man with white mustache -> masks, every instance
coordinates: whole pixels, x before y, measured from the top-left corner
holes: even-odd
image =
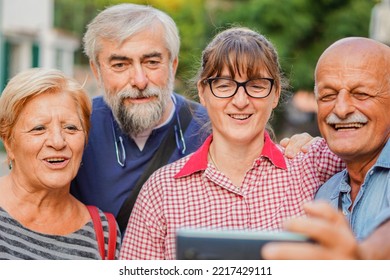
[[[324,51],[318,62],[315,73],[315,90],[318,106],[318,122],[320,130],[330,149],[346,163],[346,169],[332,177],[320,188],[315,197],[316,201],[304,206],[308,217],[291,220],[286,226],[287,230],[305,234],[314,240],[317,244],[280,244],[272,243],[263,248],[262,252],[265,257],[271,259],[390,259],[390,137],[390,47],[368,38],[353,37],[339,40]]]
[[[329,125],[334,126],[334,128],[338,130],[343,129],[359,128],[364,126],[368,121],[367,117],[361,113],[357,111],[358,112],[355,112],[351,115],[347,116],[347,118],[343,119],[339,118],[336,114],[332,113],[326,118],[326,123]]]
[[[84,36],[84,51],[89,58],[92,71],[99,85],[104,91],[103,95],[93,99],[92,126],[88,144],[84,152],[82,164],[71,190],[74,195],[86,204],[98,205],[100,209],[114,214],[123,232],[128,220],[132,205],[146,175],[164,164],[172,162],[196,150],[208,134],[201,134],[201,128],[208,119],[207,113],[204,107],[174,92],[174,79],[178,64],[180,40],[176,24],[169,16],[161,11],[148,6],[132,4],[120,4],[108,8],[99,13],[90,23]],[[121,208],[126,200],[125,207]]]

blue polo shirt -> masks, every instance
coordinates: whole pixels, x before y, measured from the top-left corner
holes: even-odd
[[[347,169],[335,175],[324,184],[316,194],[315,199],[320,199],[329,201],[335,208],[339,207],[339,196],[341,195],[341,209],[346,217],[355,235],[358,240],[363,240],[374,230],[383,223],[390,219],[390,140],[388,140],[377,161],[366,174],[364,181],[358,193],[350,212],[349,209],[352,203],[350,194],[351,190],[349,183],[349,178]]]
[[[140,151],[137,145],[132,138],[122,132],[113,117],[110,109],[101,96],[93,98],[93,110],[91,118],[91,129],[87,146],[84,152],[81,166],[79,171],[71,186],[71,193],[77,198],[85,204],[94,205],[98,206],[101,210],[112,213],[116,216],[125,200],[128,196],[160,145],[170,127],[174,125],[176,118],[176,113],[168,123],[152,131],[142,151]],[[177,148],[170,157],[169,163],[193,152],[199,148],[208,134],[207,132],[202,132],[202,128],[208,120],[207,111],[203,106],[197,103],[193,111],[193,117],[184,134],[186,149],[184,156]],[[114,127],[117,140],[122,137],[126,155],[125,166],[121,166],[118,162],[116,151],[113,129]],[[179,112],[185,101],[184,97],[178,94],[174,93],[175,105],[175,110]],[[118,149],[122,149],[118,141]],[[174,137],[171,141],[176,141]]]

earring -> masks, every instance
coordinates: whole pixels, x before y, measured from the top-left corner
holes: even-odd
[[[13,166],[12,164],[12,160],[11,159],[8,166],[9,168],[9,170],[11,170]]]

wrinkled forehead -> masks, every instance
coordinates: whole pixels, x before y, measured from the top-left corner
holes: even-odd
[[[359,88],[368,92],[386,92],[390,90],[389,67],[389,53],[379,45],[374,44],[370,44],[361,46],[354,44],[342,44],[325,51],[318,61],[315,73],[315,79],[316,89],[320,90],[324,88],[332,88],[337,90],[344,88],[351,90]]]
[[[345,40],[341,40],[341,42],[333,45],[326,50],[321,56],[316,67],[316,77],[319,72],[324,71],[334,68],[338,68],[339,71],[343,71],[354,75],[360,71],[360,70],[372,73],[374,75],[380,75],[380,73],[388,73],[390,54],[390,48],[372,40],[361,38],[363,39]]]

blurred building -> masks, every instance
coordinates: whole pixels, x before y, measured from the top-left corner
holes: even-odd
[[[374,39],[390,46],[390,0],[382,0],[374,6],[372,10],[371,15],[369,30],[369,36]]]
[[[314,94],[315,93],[311,92],[301,90],[296,92],[284,105],[285,110],[279,125],[278,126],[279,131],[278,132],[279,140],[285,137],[290,137],[295,134],[300,133],[306,132],[313,136],[320,136],[320,132],[318,127],[317,118],[317,105]]]
[[[0,0],[0,91],[2,90],[9,79],[17,73],[28,68],[35,67],[56,68],[61,70],[73,77],[74,54],[80,45],[80,40],[76,37],[54,28],[54,0]]]

